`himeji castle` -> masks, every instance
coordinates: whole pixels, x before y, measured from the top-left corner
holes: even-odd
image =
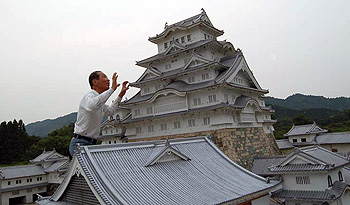
[[[223,30],[216,29],[203,9],[201,13],[194,16],[170,25],[166,23],[163,32],[147,39],[158,46],[158,54],[136,62],[137,65],[146,69],[136,82],[130,84],[141,90],[131,98],[121,103],[121,108],[117,114],[108,118],[102,125],[102,134],[101,139],[103,144],[112,144],[124,141],[132,142],[202,136],[207,136],[230,158],[244,167],[249,167],[253,156],[275,155],[279,153],[273,133],[275,120],[271,120],[272,109],[266,106],[264,96],[268,91],[260,86],[240,49],[236,49],[233,44],[225,40],[221,41],[217,39],[224,34]]]

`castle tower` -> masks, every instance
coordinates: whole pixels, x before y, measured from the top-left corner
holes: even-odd
[[[161,33],[149,38],[150,42],[157,44],[158,50],[157,54],[143,60],[137,61],[137,65],[145,68],[144,72],[136,82],[131,83],[131,86],[141,89],[136,95],[121,104],[122,108],[115,116],[111,116],[102,126],[102,138],[103,144],[119,143],[124,135],[129,142],[200,136],[209,136],[223,152],[233,160],[244,167],[250,168],[253,156],[275,155],[279,153],[273,133],[273,125],[276,121],[271,119],[271,115],[274,111],[270,107],[266,107],[264,97],[269,92],[261,87],[249,67],[241,50],[235,48],[230,42],[217,40],[224,32],[214,27],[203,8],[201,13],[189,18],[170,25],[165,24],[165,28]]]

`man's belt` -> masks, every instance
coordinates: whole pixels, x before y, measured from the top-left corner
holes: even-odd
[[[89,137],[84,136],[77,134],[75,134],[74,132],[73,137],[79,139],[83,139],[94,144],[97,144],[97,140]]]

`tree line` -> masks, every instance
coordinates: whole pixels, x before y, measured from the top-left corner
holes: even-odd
[[[275,113],[273,116],[274,119],[277,119],[277,123],[274,125],[275,131],[275,137],[278,139],[282,139],[284,138],[283,134],[286,134],[292,126],[293,124],[296,125],[310,124],[315,121],[319,126],[331,132],[341,132],[350,131],[350,109],[344,110],[345,111],[340,111],[329,109],[322,108],[316,109],[294,110],[288,108],[272,105],[272,108],[275,109]]]
[[[22,120],[15,120],[7,122],[2,122],[0,126],[0,165],[7,165],[26,164],[32,159],[41,154],[44,150],[49,151],[53,150],[54,147],[58,153],[69,156],[69,151],[68,149],[70,142],[74,129],[74,123],[72,123],[59,129],[55,130],[48,134],[47,138],[43,138],[36,136],[29,136],[26,131],[25,126]]]

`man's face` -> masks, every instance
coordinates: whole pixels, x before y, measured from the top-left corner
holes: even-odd
[[[101,90],[103,92],[109,89],[110,82],[107,76],[102,72],[98,72],[99,77],[98,81],[97,79],[94,79],[95,83],[93,84],[95,85],[97,89]]]

